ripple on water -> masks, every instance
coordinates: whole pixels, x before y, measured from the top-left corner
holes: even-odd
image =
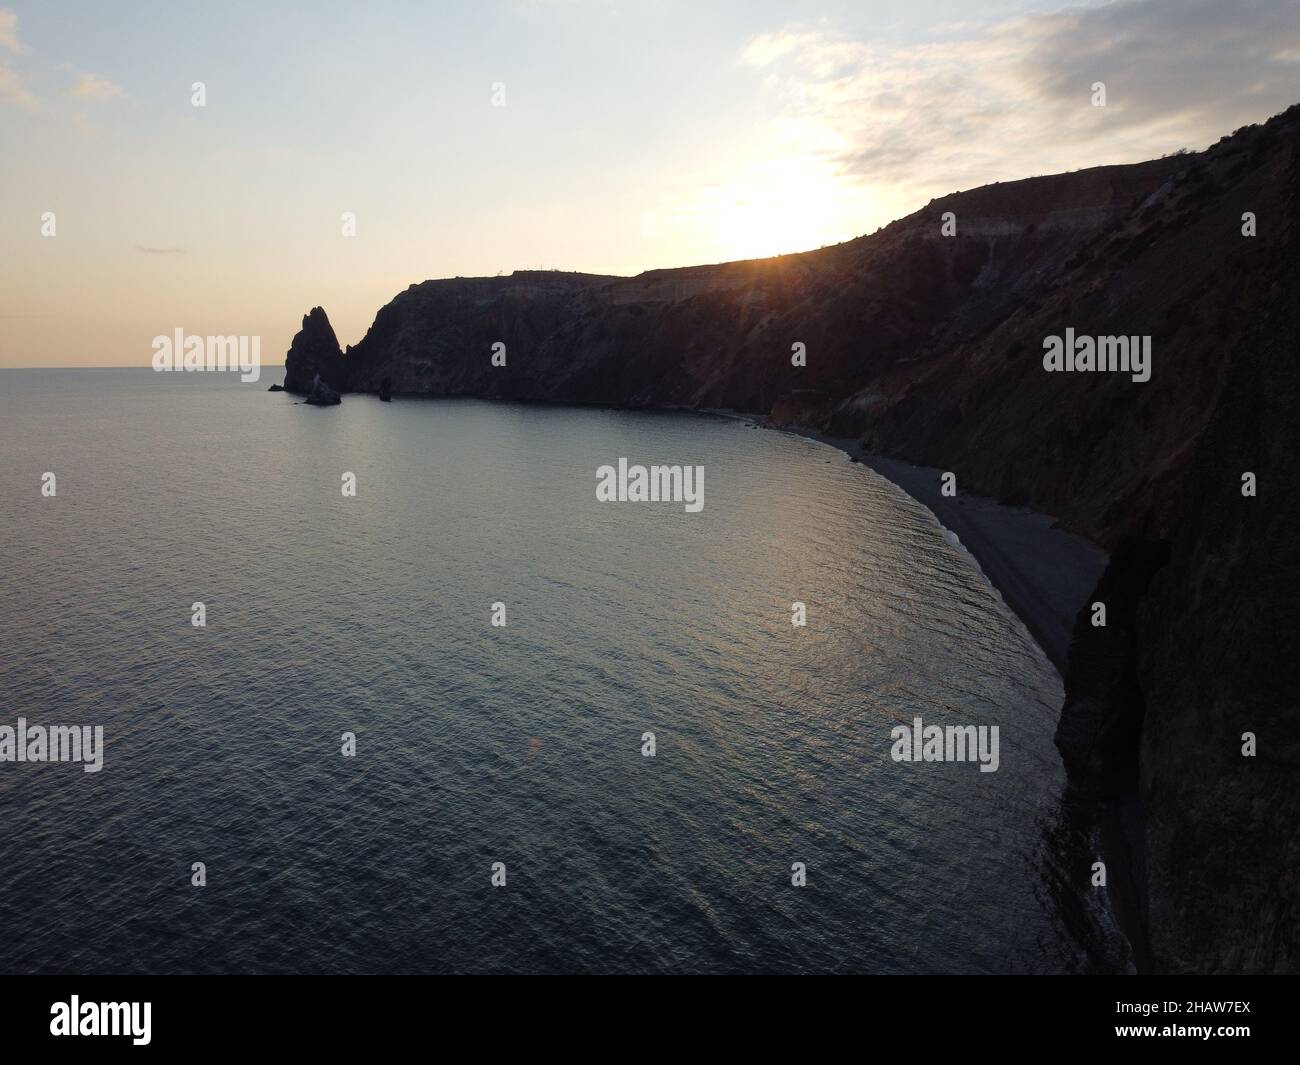
[[[6,371],[0,403],[0,533],[0,676],[14,721],[104,724],[107,766],[97,775],[66,766],[0,766],[0,967],[7,971],[996,971],[1068,968],[1078,963],[1043,887],[1062,778],[1051,737],[1061,693],[1055,672],[971,561],[925,510],[867,469],[811,442],[706,417],[354,397],[329,412],[201,376]],[[998,723],[1002,768],[982,775],[971,765],[899,765],[888,760],[889,728],[916,715],[938,723]],[[705,510],[596,503],[595,468],[619,458],[706,466]],[[35,488],[44,469],[59,471],[59,496],[43,501]],[[207,629],[188,625],[192,601],[207,603]],[[507,629],[487,624],[493,601],[507,603]],[[507,863],[507,889],[489,886],[491,862]],[[206,862],[208,887],[189,887],[191,862]],[[342,471],[357,473],[358,498],[340,496]],[[790,626],[792,601],[807,603],[809,626]],[[808,888],[790,886],[793,861],[808,864]],[[358,757],[339,756],[342,732],[356,732]],[[657,757],[640,756],[642,732],[656,733]]]

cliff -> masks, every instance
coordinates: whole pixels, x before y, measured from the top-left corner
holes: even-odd
[[[381,310],[361,343],[342,354],[322,310],[312,310],[287,357],[286,388],[302,392],[315,373],[343,390],[450,395],[638,406],[731,407],[861,438],[874,451],[957,473],[958,488],[1033,507],[1115,552],[1092,599],[1108,602],[1108,626],[1098,631],[1083,614],[1075,630],[1058,741],[1075,786],[1127,806],[1136,879],[1154,968],[1170,971],[1295,971],[1300,965],[1300,699],[1297,691],[1299,571],[1295,556],[1296,357],[1300,347],[1300,106],[1261,125],[1239,130],[1205,152],[994,185],[944,197],[874,234],[808,253],[620,277],[542,272],[414,284]],[[1081,335],[1151,337],[1151,380],[1136,384],[1127,373],[1045,373],[1042,341],[1069,328]],[[794,344],[806,345],[807,366],[790,365]],[[1255,734],[1256,755],[1242,756],[1243,732]],[[1257,495],[1241,493],[1246,472],[1256,475]],[[491,365],[496,343],[505,344],[506,366]],[[1242,235],[1246,213],[1254,216],[1256,236]],[[956,235],[940,229],[950,211]]]
[[[433,280],[411,286],[380,310],[363,340],[332,362],[330,372],[350,391],[376,392],[388,376],[396,393],[463,395],[623,406],[725,407],[764,412],[796,390],[816,389],[839,402],[882,380],[909,373],[940,325],[950,339],[976,334],[1011,313],[1078,244],[1159,186],[1182,162],[1174,159],[1017,182],[954,194],[874,234],[820,250],[775,258],[649,272],[630,278],[524,270],[506,277]],[[286,361],[297,380],[306,362],[319,370],[319,346],[299,333]],[[940,215],[947,210],[957,214],[958,237],[940,236]],[[808,366],[791,366],[792,344],[806,345]],[[492,344],[506,344],[506,367],[491,365]]]

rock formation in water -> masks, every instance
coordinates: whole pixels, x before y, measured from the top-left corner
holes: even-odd
[[[344,385],[343,358],[335,333],[323,309],[317,306],[304,316],[301,329],[294,337],[286,357],[284,390],[306,396],[311,390],[318,379],[338,392]]]
[[[523,270],[508,277],[436,280],[413,285],[382,309],[364,338],[344,356],[321,308],[309,313],[287,356],[286,389],[302,392],[315,373],[338,389],[492,397],[642,407],[733,408],[862,438],[873,450],[955,472],[961,489],[1032,506],[1115,552],[1092,600],[1110,600],[1109,628],[1098,633],[1082,615],[1066,678],[1067,697],[1058,737],[1073,782],[1135,809],[1131,843],[1153,966],[1168,971],[1300,969],[1300,624],[1300,563],[1296,559],[1297,358],[1300,351],[1300,106],[1262,125],[1243,128],[1204,152],[987,186],[943,197],[872,235],[803,254],[618,277]],[[1146,384],[1120,373],[1043,371],[1044,339],[1069,329],[1080,335],[1150,337],[1153,369]],[[1242,756],[1246,733],[1255,736],[1256,754]],[[1255,475],[1256,495],[1242,494],[1247,473]]]
[[[322,380],[321,375],[318,373],[314,375],[312,384],[306,394],[304,402],[311,405],[324,406],[341,404],[341,397],[338,391]]]

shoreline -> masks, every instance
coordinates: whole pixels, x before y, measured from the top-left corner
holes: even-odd
[[[1064,686],[1073,627],[1108,563],[1109,556],[1089,540],[1059,528],[1054,519],[1025,507],[1012,507],[986,497],[970,495],[942,496],[940,489],[941,470],[916,465],[866,450],[858,439],[835,437],[813,429],[773,425],[769,418],[712,411],[727,417],[741,417],[759,426],[796,435],[836,448],[890,481],[928,509],[943,528],[954,533],[1057,670]],[[1072,785],[1068,783],[1061,801],[1092,824],[1099,855],[1114,870],[1115,890],[1108,897],[1109,910],[1123,939],[1125,957],[1110,957],[1129,972],[1149,972],[1151,964],[1134,865],[1134,853],[1124,821],[1133,816],[1132,808],[1116,808],[1071,797]],[[1105,953],[1104,937],[1101,933],[1097,944]]]
[[[1052,518],[1028,508],[1008,506],[990,498],[961,492],[951,498],[940,493],[940,469],[919,466],[866,450],[858,439],[831,436],[813,429],[775,425],[762,416],[743,416],[757,425],[803,437],[835,448],[881,475],[928,509],[943,527],[954,534],[1064,679],[1073,627],[1107,564],[1108,555],[1088,539],[1060,528]]]

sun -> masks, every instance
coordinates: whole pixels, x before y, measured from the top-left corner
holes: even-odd
[[[855,235],[856,219],[862,215],[863,191],[846,184],[825,161],[805,156],[792,156],[752,164],[741,178],[707,189],[693,215],[717,247],[721,259],[758,258],[808,250]]]

